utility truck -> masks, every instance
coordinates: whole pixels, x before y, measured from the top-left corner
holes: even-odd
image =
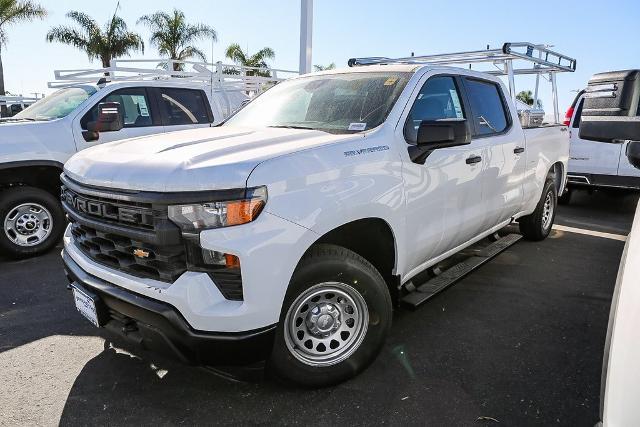
[[[568,186],[567,191],[561,200],[569,203],[573,189],[614,188],[632,190],[640,190],[640,170],[634,167],[627,156],[627,150],[630,144],[630,140],[614,140],[610,143],[602,143],[602,138],[597,136],[598,140],[585,138],[580,135],[580,126],[584,110],[585,101],[597,93],[589,90],[579,92],[566,114],[565,123],[569,126],[570,138],[570,155],[568,173]],[[590,83],[592,85],[598,84],[599,86],[619,84],[619,82],[628,82],[628,84],[640,84],[640,73],[636,70],[625,70],[613,72],[601,73],[594,76]],[[630,98],[624,102],[633,102]],[[614,110],[607,113],[613,114]]]
[[[36,102],[41,98],[36,95],[32,97],[28,97],[20,95],[14,95],[0,96],[0,119],[13,116]]]
[[[49,87],[58,90],[12,117],[0,121],[0,252],[17,257],[35,255],[47,250],[58,242],[66,224],[59,200],[60,187],[59,178],[64,162],[78,151],[111,141],[185,129],[214,126],[220,123],[256,94],[281,80],[276,74],[285,70],[255,69],[219,63],[213,64],[181,61],[154,60],[120,60],[111,62],[111,67],[103,69],[55,71],[56,80],[49,83]],[[123,126],[110,132],[104,132],[106,124],[96,121],[102,104],[112,103],[119,111]],[[172,71],[174,64],[187,71]],[[155,68],[160,61],[169,69]],[[258,71],[271,77],[253,76]]]
[[[269,372],[281,379],[308,386],[321,386],[345,380],[363,370],[377,355],[391,326],[393,305],[402,301],[423,301],[432,294],[420,287],[420,273],[517,220],[524,238],[540,241],[548,236],[555,218],[557,196],[564,188],[569,148],[566,126],[541,123],[533,114],[516,112],[514,74],[550,74],[555,94],[555,73],[574,71],[575,60],[531,43],[507,43],[500,49],[404,58],[353,58],[348,68],[294,77],[265,92],[218,127],[177,132],[106,144],[78,153],[66,163],[62,177],[62,202],[71,222],[64,235],[63,257],[77,309],[96,326],[104,327],[127,343],[173,355],[185,362],[201,365],[250,364],[264,359]],[[488,73],[445,65],[467,63],[492,66]],[[119,122],[117,109],[103,110],[99,121]],[[498,76],[507,76],[509,89]]]

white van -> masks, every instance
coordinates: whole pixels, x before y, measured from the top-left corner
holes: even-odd
[[[564,202],[569,202],[572,189],[581,188],[591,189],[596,188],[616,188],[640,190],[640,171],[632,166],[626,155],[628,141],[621,141],[617,143],[605,143],[580,138],[579,130],[586,91],[580,91],[567,112],[564,123],[569,127],[570,135],[570,156],[568,170],[568,184],[567,191],[560,200]]]

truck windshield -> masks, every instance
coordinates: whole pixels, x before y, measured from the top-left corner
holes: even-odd
[[[260,127],[278,127],[310,129],[334,133],[350,133],[359,132],[374,128],[383,123],[394,104],[410,77],[412,73],[374,72],[353,72],[351,73],[319,75],[294,79],[283,82],[270,89],[250,103],[227,121],[225,125],[255,128]]]
[[[83,102],[96,92],[96,89],[89,87],[75,87],[62,89],[40,100],[16,115],[12,118],[17,120],[21,119],[28,120],[51,120],[65,117],[79,106]]]

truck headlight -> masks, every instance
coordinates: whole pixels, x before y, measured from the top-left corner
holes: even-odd
[[[267,200],[267,191],[265,186],[246,190],[246,197],[243,199],[223,201],[217,201],[177,205],[172,205],[168,207],[168,218],[182,229],[183,232],[197,232],[202,230],[243,224],[253,221],[258,217],[265,205]]]

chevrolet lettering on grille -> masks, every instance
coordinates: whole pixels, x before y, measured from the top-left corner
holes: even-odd
[[[148,226],[153,226],[153,212],[149,210],[138,209],[125,207],[116,203],[100,200],[95,200],[75,193],[67,188],[63,188],[61,195],[62,200],[77,213],[119,222]]]

